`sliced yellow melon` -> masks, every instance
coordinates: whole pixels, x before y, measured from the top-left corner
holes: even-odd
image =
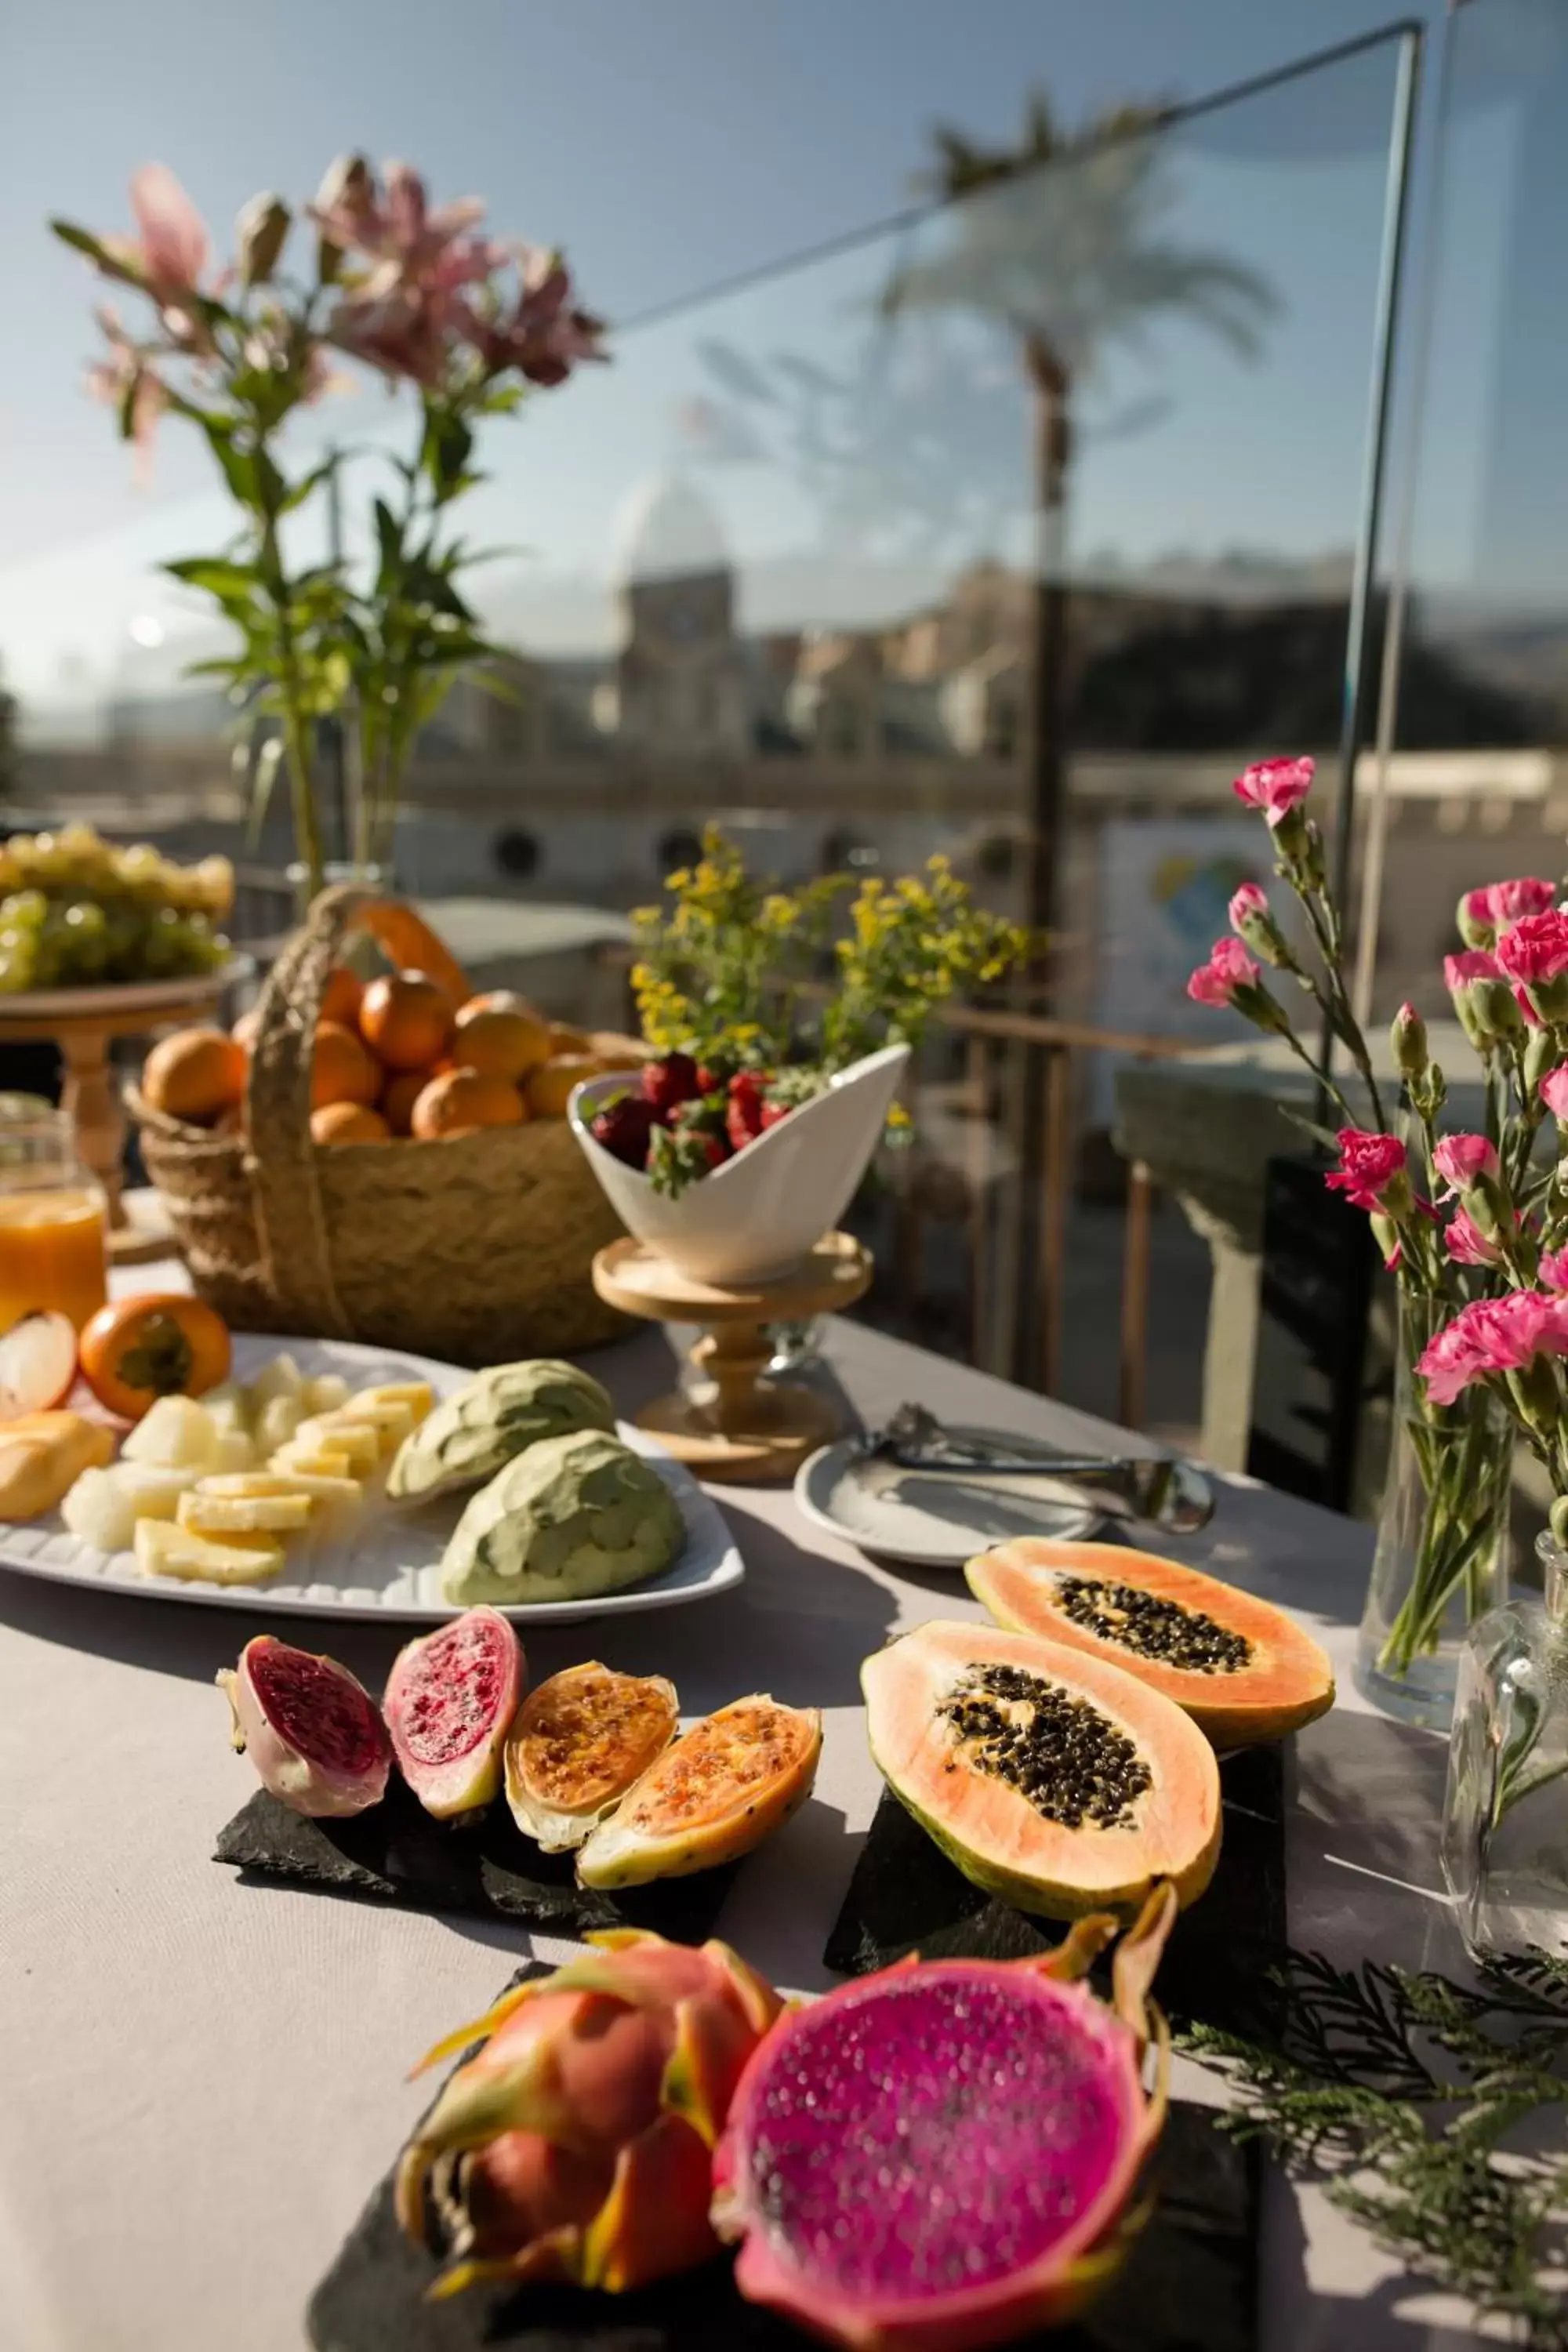
[[[240,1496],[211,1493],[204,1482],[180,1496],[175,1517],[180,1527],[214,1536],[270,1532],[284,1534],[299,1531],[309,1523],[312,1507],[309,1495],[298,1491],[262,1496]]]
[[[136,1523],[133,1549],[138,1565],[145,1574],[231,1585],[255,1584],[269,1580],[284,1566],[284,1548],[275,1536],[232,1534],[219,1540],[165,1520],[142,1519]]]
[[[316,1452],[337,1452],[345,1457],[349,1467],[357,1472],[368,1472],[375,1468],[383,1451],[380,1431],[373,1423],[350,1420],[345,1413],[310,1417],[298,1427],[290,1445]]]

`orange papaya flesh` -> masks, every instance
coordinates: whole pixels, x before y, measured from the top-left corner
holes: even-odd
[[[972,1591],[998,1623],[1112,1663],[1181,1706],[1221,1751],[1276,1739],[1311,1721],[1332,1705],[1335,1690],[1331,1664],[1320,1645],[1276,1605],[1173,1559],[1118,1545],[1025,1538],[1002,1545],[969,1562],[964,1574]]]
[[[1221,1832],[1220,1783],[1213,1747],[1180,1708],[1114,1665],[1029,1635],[984,1624],[935,1622],[906,1633],[864,1662],[862,1678],[871,1755],[894,1794],[971,1881],[1027,1913],[1066,1920],[1109,1910],[1128,1916],[1141,1907],[1160,1881],[1169,1882],[1184,1906],[1204,1893],[1217,1860]]]

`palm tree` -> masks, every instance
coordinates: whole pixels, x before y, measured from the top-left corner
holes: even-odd
[[[920,180],[922,190],[952,204],[951,236],[942,251],[912,259],[894,272],[881,297],[888,316],[919,307],[964,312],[1003,328],[1017,345],[1032,396],[1032,467],[1037,551],[1029,740],[1031,852],[1028,902],[1032,921],[1049,921],[1058,859],[1063,769],[1061,713],[1068,615],[1064,555],[1076,395],[1109,345],[1138,341],[1156,313],[1183,313],[1215,333],[1245,358],[1258,351],[1261,323],[1279,307],[1269,285],[1252,269],[1222,255],[1186,248],[1161,236],[1160,222],[1171,201],[1165,150],[1153,134],[1163,118],[1156,108],[1126,105],[1102,112],[1073,131],[1060,126],[1045,94],[1028,101],[1023,138],[1016,146],[989,150],[949,127],[935,130],[938,161]]]

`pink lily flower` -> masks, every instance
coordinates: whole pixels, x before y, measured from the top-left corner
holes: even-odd
[[[164,165],[155,163],[140,168],[131,178],[131,200],[140,235],[136,239],[104,237],[102,247],[135,282],[145,284],[160,303],[177,306],[198,289],[209,257],[210,246],[206,226],[173,173]]]

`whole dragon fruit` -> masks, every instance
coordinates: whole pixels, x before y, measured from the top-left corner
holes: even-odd
[[[1055,1953],[1005,1963],[910,1960],[837,1990],[784,2018],[746,2065],[714,2161],[714,2220],[721,2237],[742,2240],[734,2277],[742,2294],[853,2352],[971,2352],[1069,2318],[1113,2276],[1143,2216],[1132,2195],[1163,2118],[1167,2035],[1145,1996],[1177,1903],[1169,1885],[1157,1890],[1115,1954],[1111,2007],[1079,1980],[1117,1928],[1108,1916],[1079,1920]],[[1143,2053],[1152,2038],[1159,2049],[1152,2095],[1143,2089]]]
[[[565,2280],[611,2292],[626,2291],[700,2263],[719,2250],[710,2218],[711,2155],[742,2067],[783,2007],[778,1994],[720,1941],[691,1948],[625,1928],[593,1936],[595,1950],[510,1992],[483,2018],[449,2036],[421,2063],[428,2065],[486,2035],[483,2048],[453,2074],[399,2162],[395,2210],[406,2236],[454,2257],[430,2291],[445,2297],[481,2280]]]

